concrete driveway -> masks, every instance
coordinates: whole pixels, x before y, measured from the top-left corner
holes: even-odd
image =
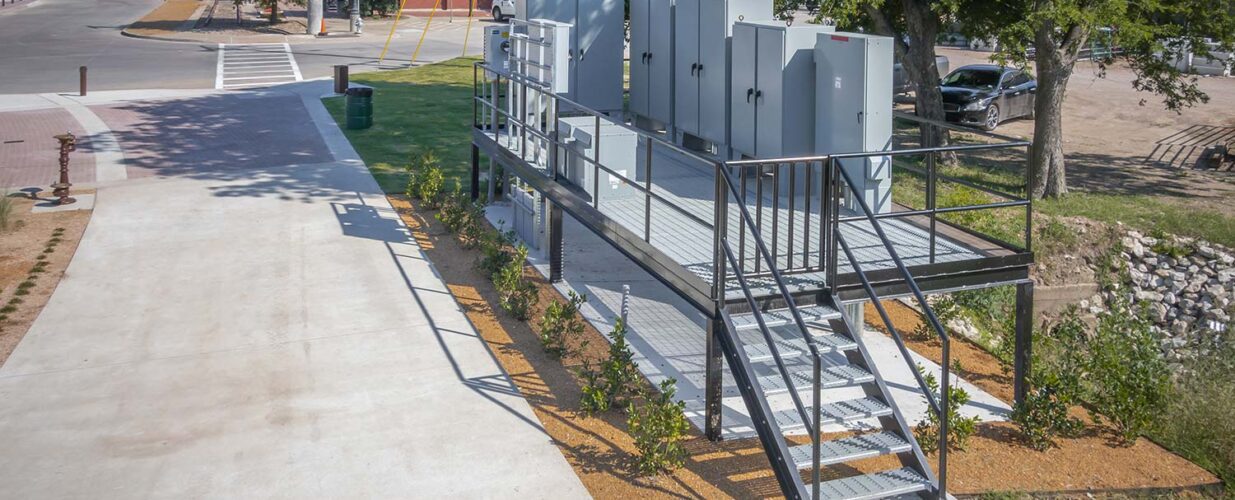
[[[165,162],[150,175],[100,187],[94,217],[66,274],[47,306],[0,373],[0,482],[9,498],[258,497],[586,497],[586,490],[470,323],[316,98],[327,89],[322,82],[296,85],[306,97],[284,93],[282,102],[316,121],[315,136],[294,138],[312,156],[260,155],[229,163],[195,162],[182,148],[132,152],[144,162]],[[131,105],[121,113],[101,113],[119,137],[151,131],[141,125],[192,103]],[[256,100],[214,101],[238,118],[234,127],[245,127],[245,114],[265,113]],[[180,130],[197,130],[193,116],[179,115]]]

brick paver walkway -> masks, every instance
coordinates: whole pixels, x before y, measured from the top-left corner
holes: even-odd
[[[70,180],[75,183],[87,183],[95,181],[95,162],[90,150],[89,140],[81,126],[70,113],[62,109],[53,108],[38,110],[8,112],[0,113],[0,191],[36,186],[46,189],[58,177],[58,143],[53,136],[69,131],[82,139],[76,152],[71,155],[70,168]]]

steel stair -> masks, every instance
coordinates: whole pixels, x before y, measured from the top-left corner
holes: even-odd
[[[784,307],[768,309],[766,297],[755,298],[723,224],[718,227],[718,276],[725,276],[725,282],[716,284],[719,289],[741,289],[744,302],[726,302],[718,310],[725,327],[718,332],[720,345],[783,492],[790,498],[870,499],[918,495],[930,498],[946,497],[946,452],[940,455],[941,477],[936,477],[904,417],[895,404],[866,347],[830,289],[825,288],[815,304],[796,304],[744,204],[738,204],[748,235],[776,286],[775,303]],[[823,481],[823,468],[891,455],[896,457],[900,467]],[[944,341],[946,361],[947,337],[874,217],[869,218],[909,287],[915,292]],[[855,263],[851,264],[888,327],[906,362],[911,358],[862,269]],[[718,168],[718,206],[728,207],[727,197],[742,198],[729,172]],[[932,411],[940,413],[940,402],[914,370]],[[849,246],[838,230],[834,232],[838,245],[854,263]],[[787,436],[806,433],[809,443],[792,445]],[[839,177],[845,173],[835,170],[834,194],[840,191]],[[722,208],[716,220],[728,221],[727,208]]]
[[[882,381],[865,363],[864,346],[844,331],[833,331],[829,323],[844,325],[840,312],[831,306],[815,305],[801,308],[811,320],[806,328],[823,359],[819,371],[819,387],[824,397],[819,406],[820,425],[849,424],[861,421],[873,421],[876,429],[858,434],[819,442],[819,466],[824,467],[854,462],[887,455],[897,455],[904,467],[821,482],[818,489],[821,498],[861,499],[890,497],[934,491],[933,479],[909,428],[890,399]],[[786,318],[792,316],[787,308],[760,313],[730,313],[729,318],[734,326],[728,333],[743,350],[750,371],[744,378],[750,381],[750,391],[743,391],[743,396],[761,399],[766,404],[775,396],[788,394],[791,385],[777,368],[777,355],[781,363],[799,362],[785,367],[794,388],[805,399],[814,389],[814,362],[804,362],[812,356],[806,341],[798,337],[796,325],[782,319],[777,326],[767,328],[777,348],[775,355],[761,337],[750,333],[759,331],[757,315],[762,314],[765,323],[772,323],[766,318]],[[806,431],[810,425],[795,407],[772,411],[764,422],[768,428],[765,432],[783,440],[785,436]],[[812,443],[786,447],[787,456],[782,459],[794,472],[810,471],[814,466]],[[866,397],[828,399],[829,389],[860,388]],[[814,404],[805,404],[806,414],[814,413]],[[802,481],[801,490],[812,491],[812,485]]]

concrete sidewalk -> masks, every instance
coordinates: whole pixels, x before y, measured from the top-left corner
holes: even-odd
[[[171,165],[160,175],[100,187],[96,210],[79,249],[51,301],[0,372],[0,479],[8,498],[251,497],[586,497],[586,490],[475,330],[318,100],[327,82],[299,84],[304,111],[314,120],[331,154],[321,162],[288,164],[268,157],[229,167]],[[234,111],[242,128],[248,100],[238,100]],[[185,115],[182,127],[204,126]]]

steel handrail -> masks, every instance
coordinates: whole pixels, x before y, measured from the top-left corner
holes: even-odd
[[[812,422],[808,415],[805,407],[802,403],[783,360],[780,355],[775,343],[750,289],[734,255],[732,247],[726,238],[722,238],[722,248],[730,265],[734,266],[735,276],[763,336],[773,357],[778,371],[787,384],[796,410],[798,411],[809,434],[815,435],[816,426]],[[814,358],[819,356],[812,344],[808,341]]]
[[[579,155],[582,159],[593,166],[602,170],[639,191],[653,198],[694,222],[710,229],[714,229],[714,226],[665,197],[640,185],[635,181],[605,166],[598,161],[585,155]],[[542,133],[535,127],[530,126],[525,122],[494,104],[489,102],[482,96],[474,96],[473,98],[486,108],[494,111],[522,128],[527,129],[527,133],[539,139],[550,142],[559,147],[566,147],[566,144],[550,134]],[[520,155],[525,154],[521,150]]]
[[[620,122],[610,122],[611,124],[638,135],[642,139],[650,139],[655,142],[657,146],[661,146],[682,154],[705,165],[715,164],[715,159],[704,157],[695,152],[681,147],[671,142],[666,141],[654,135],[649,134],[645,131]],[[591,109],[584,105],[555,93],[550,93],[554,99],[572,106],[571,111],[577,111],[589,116],[598,117],[608,120],[607,116]],[[490,67],[483,60],[473,63],[481,67],[486,71],[499,75],[505,76],[512,81],[523,80],[522,76]]]
[[[809,350],[812,357],[818,357],[819,353],[815,341],[810,337],[808,329],[797,308],[795,301],[785,285],[782,277],[764,243],[759,230],[744,203],[737,203],[741,216],[750,228],[757,250],[762,258],[767,262],[769,270],[780,294],[785,303]],[[726,166],[721,163],[716,163],[715,170],[724,181],[729,191],[736,199],[740,199],[740,194],[730,175]],[[806,416],[805,411],[798,398],[796,386],[790,377],[785,376],[785,382],[793,397],[795,404],[802,415],[804,423],[809,428],[814,427]],[[727,233],[720,236],[728,255],[732,250],[729,246]],[[717,210],[721,210],[721,203],[727,203],[727,195],[724,200],[720,199],[716,200]],[[756,317],[761,317],[758,308],[754,306],[753,312]],[[718,276],[713,279],[724,281],[725,276]],[[724,287],[720,286],[720,294],[724,294]],[[814,434],[817,430],[812,428],[810,433]],[[740,272],[735,266],[735,273]]]
[[[940,401],[933,405],[939,418],[940,431],[938,492],[941,497],[946,494],[947,438],[949,429],[948,414],[950,403],[950,337],[927,301],[916,281],[900,258],[866,200],[862,197],[851,177],[837,162],[831,161],[830,168],[839,173],[844,183],[854,195],[853,197],[867,217],[916,300],[920,305],[930,324],[941,339],[942,354],[940,390]],[[838,224],[833,229],[836,239],[846,250],[846,255],[856,272],[860,268],[851,253]],[[873,301],[877,298],[863,273],[859,273]],[[932,393],[918,374],[917,377],[928,395]],[[885,314],[884,319],[890,330],[894,329]],[[882,309],[882,305],[877,305],[877,309]],[[906,356],[906,363],[911,359]]]

